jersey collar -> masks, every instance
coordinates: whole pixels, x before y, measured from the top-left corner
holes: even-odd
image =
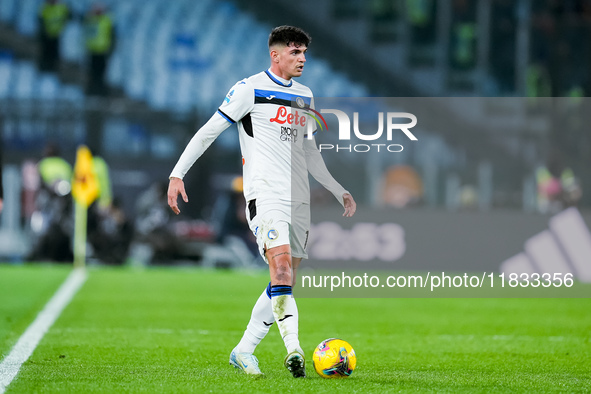
[[[286,80],[276,75],[268,69],[269,70],[265,70],[265,72],[270,79],[277,84],[284,87],[291,87],[293,83],[293,80]]]

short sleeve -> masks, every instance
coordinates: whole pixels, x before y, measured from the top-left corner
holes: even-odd
[[[217,112],[228,121],[234,123],[239,121],[254,108],[254,91],[249,81],[245,79],[240,81],[233,86],[227,94]]]

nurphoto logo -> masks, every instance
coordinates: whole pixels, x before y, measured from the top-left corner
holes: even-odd
[[[417,117],[411,113],[401,112],[378,112],[378,127],[377,131],[372,133],[362,132],[359,126],[359,112],[353,112],[353,137],[351,131],[351,122],[349,116],[343,111],[335,109],[322,109],[318,112],[310,108],[308,109],[313,112],[309,114],[316,122],[320,126],[320,130],[328,129],[327,123],[322,114],[331,114],[337,117],[338,125],[338,137],[339,141],[350,141],[354,138],[363,141],[372,141],[376,142],[381,139],[384,133],[384,123],[386,123],[385,131],[387,141],[392,141],[395,132],[403,132],[406,137],[412,141],[418,141],[417,137],[409,130],[413,127],[417,125]],[[355,152],[384,151],[395,153],[403,151],[404,147],[400,144],[373,143],[347,144],[349,145],[320,143],[319,146],[319,151],[328,150]],[[307,138],[312,138],[312,129],[313,122],[308,122]],[[399,119],[407,119],[411,122],[399,123]]]

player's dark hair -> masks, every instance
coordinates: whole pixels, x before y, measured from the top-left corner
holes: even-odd
[[[293,44],[297,46],[303,45],[307,47],[311,41],[311,38],[309,34],[303,30],[297,27],[284,25],[273,29],[269,36],[268,45],[270,47],[276,44],[283,44],[287,46]]]

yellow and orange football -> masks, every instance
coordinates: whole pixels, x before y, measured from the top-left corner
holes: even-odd
[[[313,358],[313,364],[316,371],[322,378],[345,378],[351,375],[356,366],[356,355],[354,350],[349,343],[343,340],[335,338],[331,338],[323,341],[318,345],[314,351]]]

